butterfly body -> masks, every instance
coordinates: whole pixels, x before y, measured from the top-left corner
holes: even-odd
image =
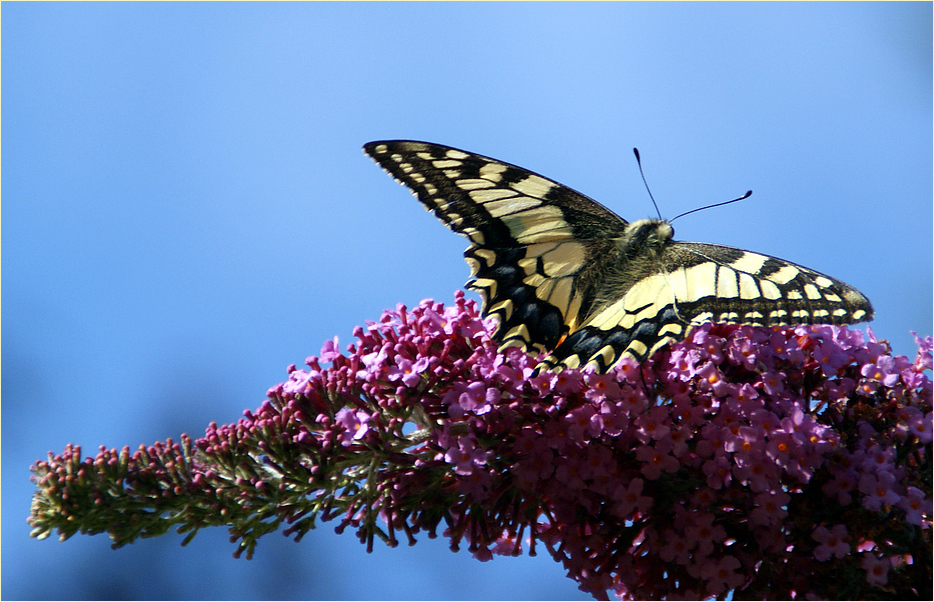
[[[629,222],[587,196],[520,167],[450,147],[416,141],[378,141],[363,146],[366,153],[415,194],[421,203],[452,229],[471,240],[464,256],[473,274],[468,286],[481,294],[483,314],[497,316],[498,324],[494,337],[503,348],[514,346],[533,354],[546,353],[539,366],[555,371],[588,365],[603,373],[628,356],[640,362],[665,345],[685,337],[691,327],[709,321],[763,326],[812,323],[843,324],[869,320],[873,312],[868,299],[852,287],[830,277],[780,259],[720,245],[674,241],[673,227],[664,220],[645,219]]]

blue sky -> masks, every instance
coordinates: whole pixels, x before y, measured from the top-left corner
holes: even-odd
[[[111,551],[107,536],[77,536],[64,543],[28,539],[29,464],[71,441],[93,454],[98,445],[133,447],[187,432],[198,437],[209,421],[230,422],[261,403],[267,389],[334,335],[347,344],[352,328],[400,301],[411,306],[427,296],[449,303],[468,276],[463,239],[447,231],[359,150],[370,139],[409,138],[444,143],[519,164],[582,191],[630,220],[654,215],[630,150],[638,145],[655,198],[666,217],[754,190],[750,200],[679,219],[676,238],[748,248],[791,260],[849,282],[870,297],[877,312],[871,328],[900,354],[915,354],[909,330],[932,333],[932,8],[930,3],[726,4],[432,4],[45,4],[2,3],[2,506],[3,598],[580,598],[581,594],[548,555],[481,563],[423,536],[415,547],[367,552],[349,533],[338,537],[327,523],[298,545],[274,533],[261,541],[255,560],[234,560],[224,529],[203,532],[185,549],[174,534]]]

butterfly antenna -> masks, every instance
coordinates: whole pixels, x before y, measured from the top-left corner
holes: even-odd
[[[638,167],[644,184],[652,202],[655,207],[660,220],[662,219],[659,209],[653,195],[650,190],[643,172],[643,169],[641,163],[641,158],[638,149],[634,147],[633,149],[637,162]]]
[[[677,216],[668,221],[672,222],[679,218],[695,212],[719,206],[725,205],[744,200],[750,197],[752,193],[752,190],[748,190],[745,194],[740,197],[733,199],[729,201],[721,202],[698,208],[688,211]]]

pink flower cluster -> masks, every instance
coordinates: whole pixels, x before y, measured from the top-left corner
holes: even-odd
[[[931,339],[921,341],[917,360],[889,356],[886,345],[845,328],[826,326],[769,329],[718,325],[695,328],[689,338],[641,365],[627,361],[607,375],[575,370],[532,376],[535,360],[513,349],[499,354],[473,304],[459,295],[453,308],[426,301],[409,313],[402,306],[354,333],[359,340],[342,356],[330,341],[319,358],[308,358],[309,370],[293,370],[289,381],[269,392],[280,403],[320,408],[322,420],[331,414],[322,398],[354,400],[319,438],[324,442],[370,445],[417,430],[423,442],[409,448],[412,465],[382,472],[381,514],[391,529],[432,532],[445,515],[453,548],[464,538],[477,558],[520,553],[526,531],[531,552],[540,540],[585,590],[601,598],[610,589],[622,598],[722,597],[732,590],[783,596],[821,595],[820,564],[835,559],[834,569],[862,567],[866,584],[886,585],[888,567],[907,563],[890,536],[877,533],[870,525],[886,519],[929,547],[931,511],[930,481],[922,478],[921,466],[930,466],[931,423]],[[424,499],[428,482],[447,507],[411,507],[412,500]],[[344,521],[359,526],[360,514]]]
[[[353,332],[357,340],[342,351],[336,337],[301,369],[291,366],[288,380],[270,389],[263,405],[233,425],[211,425],[202,439],[120,452],[106,450],[82,462],[73,448],[33,467],[38,487],[31,520],[35,536],[108,531],[119,546],[144,533],[163,533],[171,522],[192,533],[207,525],[226,524],[249,557],[259,537],[286,522],[285,533],[300,538],[318,519],[338,521],[338,532],[352,526],[370,549],[375,537],[396,546],[401,533],[411,545],[422,531],[434,538],[440,529],[456,551],[463,541],[479,560],[546,549],[586,591],[601,599],[724,598],[866,598],[882,596],[931,598],[931,548],[932,338],[919,339],[916,359],[890,355],[887,343],[840,326],[757,328],[707,324],[641,364],[626,360],[607,375],[575,370],[532,375],[537,362],[515,348],[499,352],[475,303],[458,293],[453,307],[425,300],[410,312],[401,306]]]

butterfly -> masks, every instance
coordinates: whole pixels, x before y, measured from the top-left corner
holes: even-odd
[[[630,223],[587,196],[526,169],[488,157],[432,143],[396,140],[370,142],[364,146],[365,153],[414,194],[420,202],[450,229],[469,238],[470,244],[464,254],[473,278],[466,286],[480,292],[483,316],[495,316],[498,322],[493,337],[503,349],[514,346],[540,358],[538,368],[552,371],[589,366],[603,374],[628,357],[640,362],[667,344],[684,338],[692,327],[708,322],[764,326],[802,324],[846,324],[870,320],[874,312],[868,299],[853,287],[816,271],[774,257],[720,245],[674,241],[670,222],[644,218]]]

